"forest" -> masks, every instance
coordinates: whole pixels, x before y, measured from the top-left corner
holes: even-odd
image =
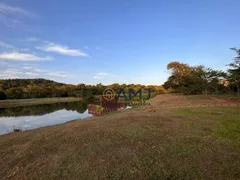
[[[214,94],[218,94],[229,93],[227,94],[237,93],[238,97],[240,94],[240,49],[231,48],[231,50],[235,51],[237,55],[233,60],[233,61],[226,65],[228,67],[227,71],[219,70],[215,70],[209,67],[206,67],[202,65],[196,66],[192,66],[179,62],[171,62],[167,65],[167,69],[170,73],[168,80],[164,83],[163,87],[169,92],[181,93],[186,95],[197,94],[207,94],[209,93]]]
[[[155,94],[162,93],[179,93],[188,95],[199,94],[205,94],[212,93],[210,94],[229,93],[227,94],[236,93],[239,97],[240,93],[240,49],[232,48],[230,49],[236,52],[236,57],[226,65],[228,67],[227,71],[219,70],[215,70],[209,67],[205,67],[204,65],[193,66],[183,63],[175,61],[176,62],[170,62],[167,66],[167,70],[169,71],[170,75],[167,80],[162,86],[152,85],[147,86],[139,84],[120,84],[116,83],[109,86],[105,86],[100,83],[96,85],[77,84],[79,85],[66,84],[40,78],[36,79],[5,79],[0,80],[0,100],[9,99],[43,98],[60,97],[71,97],[90,98],[96,95],[101,95],[106,87],[109,87],[115,90],[122,88],[127,89],[131,88],[137,90],[140,88],[150,88]]]
[[[146,88],[144,87],[151,88],[152,92],[162,93],[166,90],[161,86],[154,85],[148,86],[137,84],[121,84],[116,83],[109,86],[105,86],[100,83],[96,85],[92,85],[80,84],[76,85],[60,83],[50,80],[43,79],[39,78],[40,79],[10,79],[0,80],[0,100],[9,99],[17,99],[40,98],[63,97],[70,97],[91,98],[96,95],[102,95],[105,88],[109,87],[115,90],[122,88],[126,89],[131,88],[137,90],[140,88]]]

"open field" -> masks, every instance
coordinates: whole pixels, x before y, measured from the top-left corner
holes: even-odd
[[[224,96],[217,96],[219,97],[213,96],[197,95],[193,95],[185,96],[179,95],[163,94],[165,95],[160,95],[150,100],[150,102],[158,108],[171,108],[190,107],[201,107],[220,106],[240,106],[240,101],[237,99],[227,98]]]
[[[150,101],[156,106],[156,112],[150,112],[143,107],[114,112],[104,116],[94,117],[79,121],[73,121],[63,124],[40,128],[33,130],[12,133],[0,136],[0,178],[3,179],[238,179],[240,176],[240,108],[236,102],[231,104],[220,102],[216,99],[202,96],[187,96],[159,95]],[[207,104],[204,108],[202,104]],[[208,104],[215,105],[209,107]]]
[[[219,95],[215,95],[212,97],[216,97],[222,99],[227,100],[231,99],[229,100],[236,100],[240,102],[240,96],[237,96],[237,94],[229,94],[231,95],[227,94],[223,94]]]
[[[49,104],[61,102],[68,102],[81,101],[81,98],[69,97],[63,97],[61,98],[40,98],[26,99],[22,99],[6,100],[0,100],[0,108],[16,107],[19,106],[26,106],[40,104]]]

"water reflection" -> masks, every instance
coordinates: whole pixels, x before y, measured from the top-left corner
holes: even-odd
[[[23,130],[38,128],[39,127],[51,125],[63,123],[72,120],[77,119],[81,119],[92,116],[92,115],[88,113],[87,107],[87,103],[75,102],[69,103],[59,103],[47,105],[37,105],[33,106],[19,107],[0,109],[0,134],[4,134],[10,132],[12,132],[14,128],[19,128]]]

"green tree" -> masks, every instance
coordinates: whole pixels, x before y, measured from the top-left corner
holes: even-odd
[[[227,65],[231,68],[228,69],[228,80],[233,84],[234,84],[237,89],[238,97],[240,94],[240,49],[232,48],[230,49],[234,51],[235,51],[237,55],[233,60],[233,62]]]
[[[197,94],[202,93],[203,89],[203,78],[202,78],[204,73],[203,69],[204,67],[203,66],[199,66],[193,67],[183,63],[177,62],[172,62],[167,65],[167,69],[170,70],[171,75],[168,79],[163,85],[165,89],[169,89],[170,88],[177,92],[185,94]]]
[[[220,70],[221,71],[217,70],[213,70],[212,68],[207,68],[203,70],[205,71],[203,75],[204,81],[204,92],[207,94],[209,90],[214,90],[215,93],[218,93],[220,86],[224,86],[219,82],[222,80],[226,78],[226,73]]]
[[[11,98],[12,99],[20,99],[22,96],[23,92],[22,88],[18,87],[14,88],[11,88],[7,90],[7,97]]]

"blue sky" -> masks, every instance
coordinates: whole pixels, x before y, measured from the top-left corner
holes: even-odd
[[[0,78],[45,78],[63,82],[76,84],[81,83],[92,84],[101,83],[105,84],[118,83],[162,84],[169,75],[166,70],[167,64],[172,61],[178,61],[194,65],[203,65],[217,69],[226,69],[225,65],[229,63],[235,55],[229,48],[234,47],[240,48],[240,23],[239,0],[203,0],[199,1],[191,0],[170,0],[166,1],[150,0],[73,0],[65,1],[53,0],[49,1],[43,0],[39,1],[27,0],[6,0],[0,2]]]

